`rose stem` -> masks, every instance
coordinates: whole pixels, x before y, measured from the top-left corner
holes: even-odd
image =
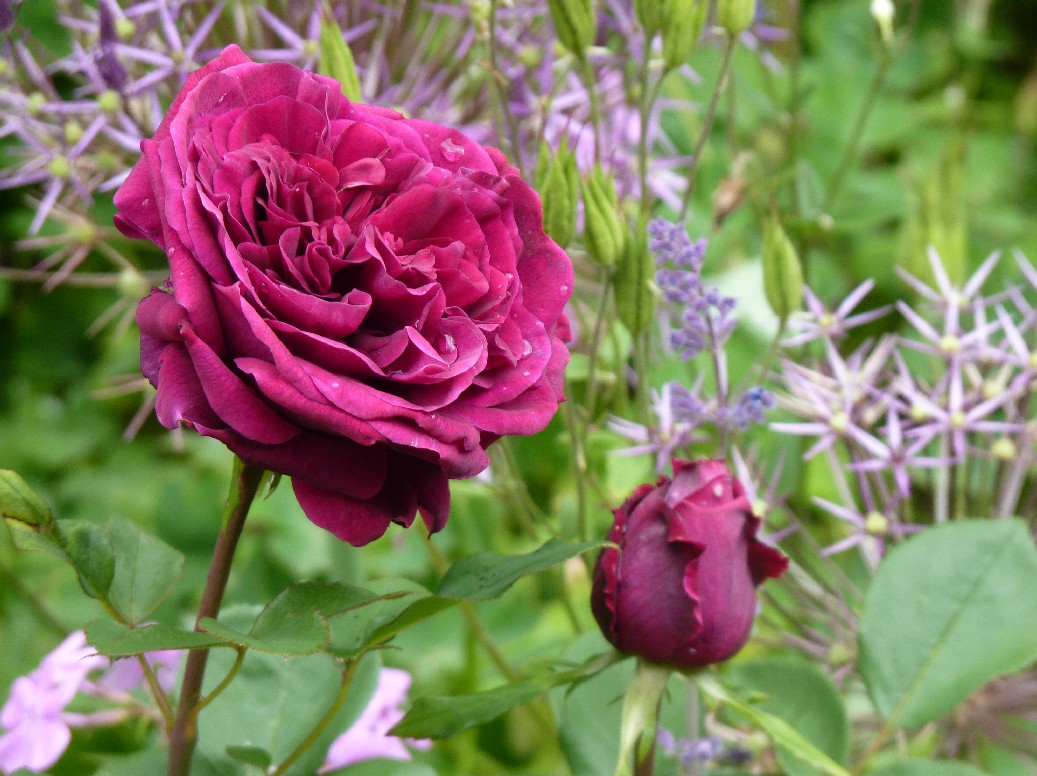
[[[232,559],[250,507],[264,477],[265,471],[235,461],[237,475],[229,496],[222,529],[218,536],[196,620],[195,631],[200,630],[199,625],[203,618],[217,616],[228,581]],[[176,720],[170,735],[169,776],[188,776],[197,738],[196,709],[200,696],[209,650],[196,649],[189,652],[182,683]]]

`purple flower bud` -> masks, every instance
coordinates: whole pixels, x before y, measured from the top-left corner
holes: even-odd
[[[0,34],[7,34],[14,28],[15,18],[14,0],[0,0]]]
[[[743,485],[730,474],[722,460],[685,461],[673,459],[674,479],[662,477],[656,485],[642,485],[615,513],[615,521],[608,538],[619,547],[602,550],[595,567],[591,603],[593,612],[606,638],[619,650],[680,669],[693,669],[726,660],[742,648],[748,638],[756,608],[755,587],[768,578],[780,577],[789,562],[783,554],[755,539],[760,521],[754,517]]]
[[[98,48],[94,56],[95,61],[98,71],[106,86],[119,91],[126,83],[128,75],[126,70],[119,61],[116,55],[117,35],[115,17],[109,0],[102,0],[99,4],[99,37]]]

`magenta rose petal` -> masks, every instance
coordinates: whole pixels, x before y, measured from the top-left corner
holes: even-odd
[[[293,488],[300,505],[309,519],[317,525],[355,546],[362,546],[380,537],[387,529],[391,520],[380,503],[369,500],[350,499],[342,494],[316,487],[296,477],[293,481]]]
[[[162,424],[169,428],[176,428],[182,421],[192,425],[203,425],[207,427],[219,427],[223,425],[208,404],[207,398],[194,370],[192,362],[183,345],[178,343],[165,346],[159,357],[159,368],[155,380],[167,387],[156,396],[156,414]]]
[[[157,413],[163,425],[184,424],[220,440],[249,464],[292,476],[303,511],[317,524],[356,544],[373,541],[392,523],[408,526],[419,513],[431,531],[440,530],[449,515],[449,478],[471,477],[489,465],[485,448],[505,433],[534,433],[544,429],[560,403],[569,327],[562,310],[572,287],[570,259],[544,234],[540,201],[499,151],[481,146],[455,129],[405,118],[392,110],[346,102],[339,83],[284,63],[257,64],[231,46],[207,66],[190,76],[116,197],[118,227],[128,235],[150,240],[166,251],[170,264],[169,293],[155,292],[139,307],[142,370],[158,390]]]
[[[232,429],[246,438],[259,443],[270,445],[286,442],[299,434],[300,429],[282,418],[230,369],[212,351],[190,328],[185,328],[184,332],[186,345],[200,383],[212,410]]]

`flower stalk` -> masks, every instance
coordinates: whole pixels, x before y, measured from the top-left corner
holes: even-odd
[[[195,630],[200,630],[199,625],[204,618],[218,616],[229,577],[232,561],[250,507],[267,474],[264,470],[249,466],[235,459],[235,477],[229,496],[222,527],[217,539],[195,624]],[[204,649],[190,650],[187,658],[175,723],[170,733],[170,753],[167,776],[188,776],[193,755],[197,742],[197,716],[203,680],[209,653]]]

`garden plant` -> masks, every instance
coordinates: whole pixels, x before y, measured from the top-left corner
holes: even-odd
[[[1037,21],[1019,0],[0,0],[0,774],[72,776],[450,776],[1034,776],[1037,772],[1037,313]]]

